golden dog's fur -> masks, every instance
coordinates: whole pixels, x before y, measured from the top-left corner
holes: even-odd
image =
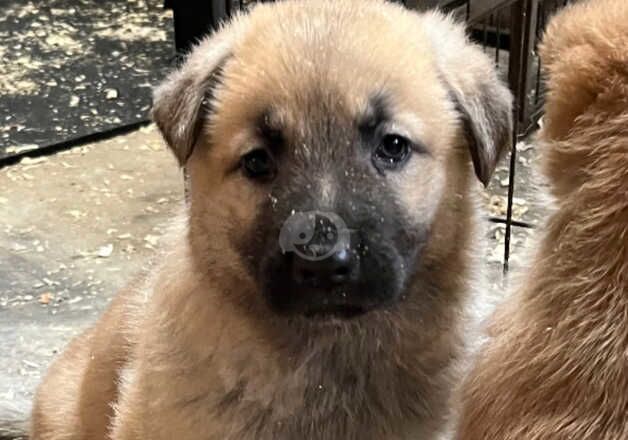
[[[459,429],[459,440],[539,440],[543,439],[616,440],[628,438],[628,3],[624,0],[594,0],[569,7],[550,22],[541,50],[548,83],[545,124],[539,141],[543,167],[557,201],[556,210],[542,231],[544,235],[531,267],[518,291],[497,314],[494,322],[495,336],[485,347],[464,387],[464,404]]]
[[[99,322],[72,343],[51,369],[35,400],[32,435],[35,440],[164,439],[196,440],[331,439],[433,439],[446,429],[451,386],[456,380],[455,364],[461,355],[464,336],[460,330],[474,279],[479,277],[475,197],[477,185],[472,170],[486,184],[510,135],[510,93],[497,79],[492,62],[465,38],[463,27],[437,13],[419,15],[379,0],[288,1],[257,6],[249,15],[242,15],[196,48],[184,65],[156,91],[153,115],[171,149],[189,172],[190,204],[186,226],[171,242],[154,272],[121,293]],[[307,167],[326,147],[301,140],[316,122],[315,139],[337,129],[339,140],[355,129],[355,117],[366,108],[368,96],[382,88],[388,92],[400,129],[422,141],[429,154],[415,155],[403,170],[380,180],[400,207],[408,229],[429,224],[429,233],[402,301],[349,320],[334,319],[324,322],[278,316],[268,308],[239,248],[243,238],[260,228],[259,212],[267,203],[286,204],[271,188],[249,181],[237,168],[240,157],[257,141],[254,124],[268,107],[277,110],[286,134],[301,156],[303,187],[310,185],[326,199],[337,197],[338,190],[329,174],[311,175]],[[334,146],[334,158],[348,153],[344,143]],[[382,223],[391,221],[389,212],[373,212]]]

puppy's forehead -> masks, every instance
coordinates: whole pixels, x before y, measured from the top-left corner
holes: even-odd
[[[403,8],[376,1],[357,2],[350,0],[343,2],[321,0],[317,2],[299,2],[289,1],[276,5],[262,5],[254,10],[248,18],[244,33],[233,49],[233,55],[225,66],[223,98],[230,100],[246,100],[248,112],[259,114],[271,106],[280,112],[284,108],[287,118],[299,114],[304,117],[314,116],[313,112],[333,112],[337,118],[353,118],[368,111],[375,95],[389,95],[398,108],[431,109],[435,102],[442,101],[443,89],[439,86],[432,47],[421,31],[419,16],[406,12]]]

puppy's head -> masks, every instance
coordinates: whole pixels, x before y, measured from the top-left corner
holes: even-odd
[[[509,92],[498,80],[491,62],[475,47],[468,43],[461,27],[440,14],[419,15],[381,1],[324,1],[312,2],[289,1],[256,7],[249,15],[240,16],[197,47],[182,68],[170,76],[156,92],[153,116],[181,165],[186,165],[190,180],[191,236],[201,270],[222,272],[218,276],[231,278],[229,285],[252,296],[262,298],[277,312],[288,314],[352,316],[392,304],[409,295],[418,271],[434,264],[434,249],[455,249],[465,243],[456,243],[456,231],[466,224],[470,170],[486,185],[510,134],[511,101]]]
[[[619,115],[625,115],[628,77],[628,3],[623,0],[590,0],[576,3],[564,9],[550,21],[540,47],[540,51],[547,87],[544,122],[540,138],[549,142],[542,151],[543,169],[550,180],[554,194],[560,197],[570,193],[587,181],[590,167],[601,152],[608,152],[608,147],[595,151],[594,146],[610,140],[621,133],[613,130],[614,125],[625,126],[625,120],[613,120]]]

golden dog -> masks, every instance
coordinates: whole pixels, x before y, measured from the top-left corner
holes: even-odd
[[[480,270],[476,262],[484,250],[477,244],[475,175],[486,184],[511,132],[511,95],[497,77],[491,60],[465,38],[463,27],[437,12],[421,15],[382,1],[287,1],[256,6],[250,14],[239,15],[215,34],[198,45],[181,69],[173,73],[156,92],[153,116],[169,146],[189,174],[189,209],[184,229],[172,239],[155,270],[119,294],[100,321],[72,344],[53,366],[38,393],[33,414],[33,439],[181,439],[433,439],[446,430],[449,400],[463,346],[466,304]]]
[[[539,440],[544,439],[615,440],[628,439],[628,2],[621,0],[595,0],[569,7],[552,20],[544,38],[541,53],[548,79],[545,125],[541,137],[543,168],[557,201],[556,210],[546,225],[538,251],[520,289],[498,312],[494,324],[496,334],[484,349],[463,389],[464,401],[458,438],[462,440]]]

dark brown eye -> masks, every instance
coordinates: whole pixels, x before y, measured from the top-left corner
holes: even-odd
[[[380,143],[373,153],[373,157],[376,162],[386,168],[392,169],[404,164],[411,152],[411,145],[408,139],[399,135],[387,135],[382,138]]]
[[[273,159],[269,152],[264,149],[256,149],[244,155],[241,159],[241,167],[247,176],[252,179],[265,179],[272,178],[275,173],[275,164]]]

